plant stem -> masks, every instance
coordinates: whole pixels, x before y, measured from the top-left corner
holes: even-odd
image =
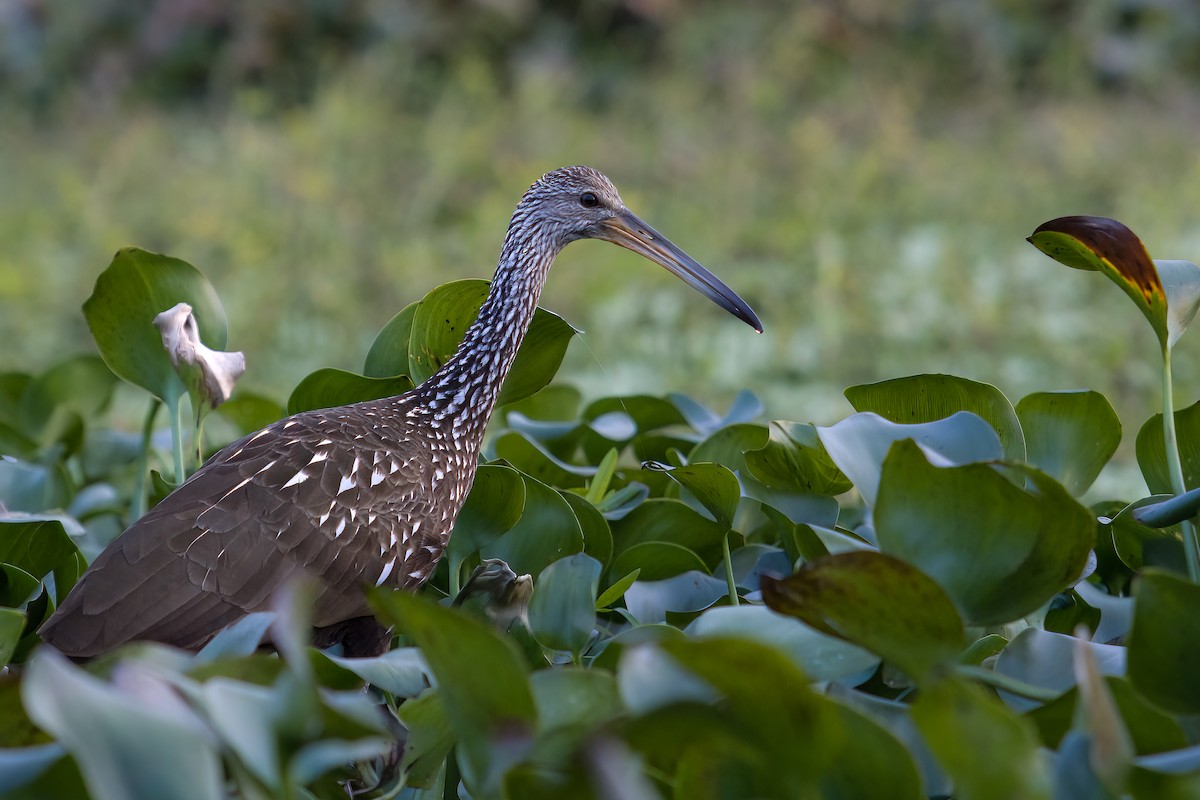
[[[1178,446],[1174,417],[1172,375],[1170,356],[1170,347],[1164,344],[1162,349],[1163,367],[1163,429],[1165,454],[1173,492],[1176,496],[1184,494],[1187,490],[1184,480]],[[1192,581],[1200,584],[1200,543],[1197,539],[1196,527],[1189,519],[1181,523],[1183,542],[1189,574]]]
[[[184,459],[183,428],[183,420],[182,397],[176,397],[171,405],[170,421],[172,437],[176,485],[182,484],[186,478],[186,472]]]
[[[149,466],[149,454],[153,429],[153,424],[161,404],[157,397],[152,397],[143,424],[142,431],[141,446],[136,467],[135,481],[130,511],[130,525],[146,513],[148,501],[147,489]]]
[[[1034,685],[1010,676],[981,667],[970,665],[957,665],[954,670],[961,675],[972,678],[995,688],[1030,699],[1044,702],[1048,702],[1056,699],[1064,692]]]
[[[728,589],[728,594],[731,606],[739,606],[740,603],[735,580],[731,558],[729,543],[729,539],[732,534],[732,530],[726,532],[722,539],[723,554],[725,563],[726,580]]]

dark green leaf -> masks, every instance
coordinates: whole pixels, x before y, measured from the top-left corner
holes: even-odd
[[[717,564],[721,556],[722,539],[727,529],[703,516],[680,501],[663,498],[655,498],[646,501],[623,519],[611,523],[617,560],[628,550],[637,545],[656,542],[682,546],[696,553],[711,567]],[[617,574],[625,574],[642,564],[636,562],[626,570],[614,565],[609,569]],[[653,580],[669,576],[656,572],[652,577],[648,568],[643,570],[643,580]]]
[[[410,303],[388,321],[376,336],[369,350],[364,363],[363,374],[368,377],[381,378],[410,373],[410,356],[409,349],[412,332],[412,327],[418,303]]]
[[[467,328],[477,315],[488,290],[488,282],[480,280],[463,280],[445,284],[434,289],[419,302],[413,316],[409,349],[410,374],[417,383],[423,382],[441,367],[455,351]],[[498,404],[512,403],[537,392],[553,379],[575,330],[558,316],[539,308],[535,314],[499,397]]]
[[[955,661],[964,644],[963,625],[950,599],[932,579],[899,559],[869,550],[828,556],[806,564],[792,576],[781,580],[762,579],[763,602],[776,611],[793,616],[820,631],[868,648],[918,680]]]
[[[31,518],[23,520],[0,520],[0,563],[14,565],[35,578],[42,579],[52,573],[54,577],[56,606],[72,587],[86,566],[77,546],[67,533],[62,521],[50,518]]]
[[[1121,438],[1121,424],[1111,405],[1103,395],[1093,391],[1068,391],[1064,392],[1043,392],[1027,395],[1017,403],[1016,412],[1023,430],[1028,450],[1027,461],[1063,484],[1073,496],[1081,496],[1090,486],[1116,450]]]
[[[606,566],[611,561],[613,550],[613,538],[609,524],[599,509],[580,496],[568,491],[559,491],[560,495],[566,500],[576,517],[584,537],[584,552]]]
[[[933,422],[963,411],[970,412],[982,418],[998,433],[1006,459],[1017,461],[1025,460],[1025,443],[1015,410],[1006,397],[994,386],[951,375],[923,374],[846,388],[845,395],[857,412],[874,412],[895,423],[911,424]]]
[[[322,368],[304,377],[291,393],[287,403],[288,414],[343,405],[395,396],[413,388],[413,381],[405,375],[381,378],[366,377],[345,371],[331,368]]]
[[[531,677],[530,683],[538,711],[541,733],[573,727],[586,731],[593,730],[621,713],[622,708],[613,674],[605,670],[567,667],[536,672]]]
[[[154,317],[183,301],[191,305],[203,340],[211,349],[224,350],[226,343],[226,318],[216,293],[202,274],[186,262],[134,248],[126,248],[117,252],[108,268],[98,277],[92,294],[84,304],[83,311],[101,356],[112,371],[122,379],[146,389],[172,406],[186,391],[163,347],[160,334],[154,324]]]
[[[284,407],[277,402],[265,396],[239,389],[231,399],[217,407],[215,412],[231,422],[238,431],[243,435],[257,431],[282,418],[286,415]]]
[[[661,581],[691,571],[707,572],[709,568],[701,557],[693,550],[684,545],[660,541],[649,541],[635,544],[622,550],[609,566],[609,576],[617,575],[641,569],[641,580],[646,581]]]
[[[543,483],[528,476],[522,476],[525,488],[525,502],[520,520],[511,528],[489,544],[481,548],[480,553],[483,558],[498,558],[508,563],[515,572],[537,575],[550,564],[568,555],[582,552],[584,548],[583,534],[578,520],[567,501],[556,491]]]
[[[920,448],[913,441],[901,441],[892,446],[883,468],[875,514],[876,532],[881,549],[916,565],[941,584],[970,623],[983,625],[1007,622],[1034,611],[1081,575],[1094,539],[1094,520],[1089,510],[1078,504],[1058,483],[1032,468],[1013,465],[1033,484],[1029,491],[1016,486],[1004,475],[985,463],[956,467],[938,467],[929,463]]]
[[[398,716],[408,730],[401,765],[410,786],[426,788],[434,782],[443,763],[453,747],[454,736],[440,692],[432,690],[406,702],[399,708]]]
[[[895,735],[866,716],[837,703],[828,702],[827,706],[837,719],[838,726],[844,731],[842,753],[831,758],[821,784],[821,797],[826,800],[857,800],[861,798],[908,798],[914,800],[928,796],[922,790],[922,781],[912,756]]]
[[[737,477],[726,467],[720,464],[694,462],[683,467],[669,470],[667,474],[694,497],[713,517],[719,526],[726,531],[731,529],[741,495],[741,489]]]
[[[21,418],[25,431],[32,435],[35,431],[45,441],[59,438],[63,422],[60,415],[64,412],[71,412],[86,420],[104,411],[110,401],[117,379],[101,359],[90,354],[72,357],[60,362],[29,382],[21,398]]]
[[[503,464],[486,464],[478,467],[472,488],[456,521],[448,547],[448,556],[454,569],[469,556],[490,544],[517,524],[526,506],[525,482],[519,472]]]
[[[11,608],[0,608],[0,668],[7,664],[15,651],[20,640],[26,623],[25,613],[19,609]]]
[[[1200,683],[1195,680],[1196,665],[1200,663],[1200,586],[1162,570],[1146,569],[1135,586],[1135,605],[1133,626],[1128,639],[1129,677],[1134,687],[1157,706],[1178,714],[1200,714]]]
[[[1141,697],[1124,678],[1108,675],[1105,682],[1120,712],[1120,716],[1130,733],[1136,752],[1141,755],[1180,749],[1186,746],[1187,739],[1177,719],[1158,710]],[[1048,748],[1057,749],[1075,719],[1075,708],[1078,697],[1078,691],[1073,687],[1056,700],[1032,709],[1026,714],[1038,728],[1041,741]]]
[[[537,441],[519,432],[509,431],[496,438],[492,445],[496,458],[502,459],[533,478],[559,488],[582,487],[595,472],[595,467],[574,465],[558,458]]]

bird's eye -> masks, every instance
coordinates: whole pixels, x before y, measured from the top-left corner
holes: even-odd
[[[596,194],[589,191],[581,194],[579,198],[579,201],[582,206],[586,208],[595,208],[599,206],[600,202]]]

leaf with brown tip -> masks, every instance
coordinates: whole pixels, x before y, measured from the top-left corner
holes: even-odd
[[[1028,239],[1035,247],[1064,265],[1077,269],[1099,271],[1115,282],[1135,303],[1147,318],[1164,346],[1168,338],[1167,299],[1157,270],[1141,240],[1125,225],[1111,218],[1086,216],[1067,216],[1041,224]]]

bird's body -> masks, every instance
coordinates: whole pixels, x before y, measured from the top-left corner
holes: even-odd
[[[534,312],[549,267],[562,246],[580,237],[606,238],[659,262],[760,330],[756,316],[730,290],[625,209],[610,181],[595,170],[578,166],[549,173],[529,188],[513,216],[489,295],[454,356],[424,384],[395,397],[293,415],[227,446],[102,552],[40,631],[43,640],[72,657],[91,657],[138,638],[194,649],[245,614],[267,608],[276,589],[301,574],[316,578],[319,588],[312,612],[317,644],[343,643],[348,654],[367,655],[386,649],[388,634],[371,616],[363,590],[375,584],[415,590],[430,577],[446,546],[456,518],[472,485],[485,426]]]

